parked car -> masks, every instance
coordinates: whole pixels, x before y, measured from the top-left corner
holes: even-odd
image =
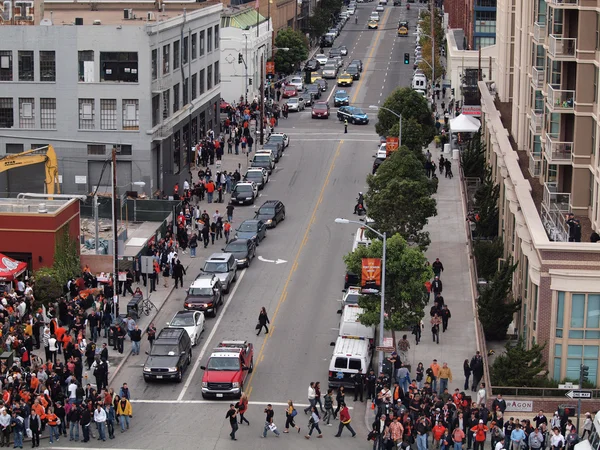
[[[253,239],[257,247],[266,236],[267,228],[265,222],[261,220],[255,219],[249,219],[241,223],[235,232],[234,238]]]
[[[222,249],[225,252],[233,254],[236,259],[238,267],[239,268],[249,267],[250,264],[255,255],[256,248],[254,240],[250,239],[242,239],[238,238],[230,240],[226,247]]]
[[[264,222],[267,228],[275,228],[281,221],[285,220],[285,206],[281,201],[277,200],[269,200],[262,204],[255,214],[255,218]]]

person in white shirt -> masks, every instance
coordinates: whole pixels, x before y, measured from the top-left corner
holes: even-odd
[[[502,450],[504,447],[505,439],[503,436],[495,445],[495,450]]]
[[[68,400],[69,398],[69,403],[74,404],[76,401],[76,392],[78,387],[74,379],[72,379],[70,384],[68,386],[68,391],[69,395]]]
[[[563,448],[565,443],[565,440],[558,427],[554,427],[552,430],[552,434],[550,440],[551,449],[553,450],[557,450]]]
[[[105,429],[107,417],[106,412],[102,407],[103,406],[98,402],[97,408],[94,412],[94,420],[96,423],[99,435],[99,439],[106,441]]]
[[[593,424],[590,412],[586,412],[585,415],[585,420],[583,426],[583,433],[581,437],[582,440],[585,439],[586,435],[589,440],[591,437],[591,432],[593,428]]]
[[[476,401],[477,405],[485,404],[486,402],[486,394],[485,383],[481,383],[480,388],[477,393],[477,397]]]
[[[315,406],[315,402],[316,392],[314,388],[315,383],[314,382],[310,382],[310,384],[308,388],[308,397],[309,405],[308,407],[304,409],[305,414],[307,414],[310,412],[312,407]]]
[[[56,357],[58,349],[57,344],[57,340],[55,335],[50,335],[52,336],[48,339],[50,358],[49,358],[55,365],[57,361]]]

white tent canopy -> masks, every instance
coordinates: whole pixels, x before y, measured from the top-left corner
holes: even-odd
[[[450,120],[450,129],[451,133],[471,133],[476,132],[481,128],[481,123],[478,119],[462,114],[461,114],[455,118]]]

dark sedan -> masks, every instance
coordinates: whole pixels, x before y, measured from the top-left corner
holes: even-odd
[[[267,227],[263,220],[250,219],[243,222],[240,225],[236,230],[234,238],[249,239],[253,240],[258,247],[259,243],[266,237]]]
[[[313,95],[314,99],[320,99],[321,97],[321,90],[319,85],[317,84],[310,84],[306,86],[305,91]]]
[[[360,72],[359,67],[353,64],[350,64],[346,69],[346,73],[352,75],[353,79],[356,80],[360,79]]]
[[[387,159],[384,158],[376,158],[373,163],[372,174],[375,174],[380,165]]]
[[[318,78],[320,79],[315,80],[315,84],[318,84],[322,92],[326,91],[328,88],[328,81],[322,78]]]
[[[285,220],[285,207],[281,201],[275,200],[268,200],[258,210],[255,215],[255,219],[263,221],[268,228],[275,228],[279,222]]]
[[[254,241],[251,239],[233,239],[221,250],[224,252],[233,254],[236,260],[238,268],[248,267],[255,256],[256,247]]]
[[[368,124],[369,120],[367,114],[361,109],[356,107],[350,106],[343,106],[338,109],[337,116],[340,121],[348,120],[349,123],[356,124]]]
[[[275,163],[279,161],[283,154],[283,143],[279,142],[275,140],[269,140],[263,145],[262,149],[266,150],[270,150],[272,151]]]
[[[319,69],[320,65],[320,64],[316,59],[312,59],[308,61],[307,61],[305,65],[305,71],[307,70],[313,72],[311,71],[316,71]]]

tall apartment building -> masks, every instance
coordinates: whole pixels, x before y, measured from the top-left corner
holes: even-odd
[[[144,191],[150,195],[159,190],[171,195],[174,184],[188,177],[192,146],[210,129],[219,130],[220,72],[220,17],[223,6],[219,3],[151,3],[81,2],[49,1],[44,4],[45,20],[28,25],[0,25],[0,154],[16,153],[43,145],[53,145],[58,155],[62,191],[68,193],[89,193],[99,184],[101,191],[111,185],[110,170],[102,171],[114,146],[118,149],[117,184],[121,190],[138,190],[131,183],[145,181]],[[24,192],[36,190],[37,168],[12,169],[0,191]]]
[[[498,65],[496,85],[499,103],[495,102],[485,83],[479,83],[482,101],[483,134],[487,147],[487,158],[493,169],[494,179],[500,186],[500,230],[504,241],[506,257],[511,257],[520,264],[514,277],[513,296],[523,300],[523,307],[516,322],[516,331],[530,345],[534,342],[546,344],[545,356],[550,374],[554,379],[577,379],[580,364],[590,365],[590,379],[599,384],[598,362],[600,335],[600,245],[589,241],[591,233],[600,230],[600,169],[599,134],[600,106],[598,98],[600,55],[600,0],[538,0],[532,1],[498,0]],[[569,242],[569,231],[565,216],[572,211],[582,224],[581,242]]]

